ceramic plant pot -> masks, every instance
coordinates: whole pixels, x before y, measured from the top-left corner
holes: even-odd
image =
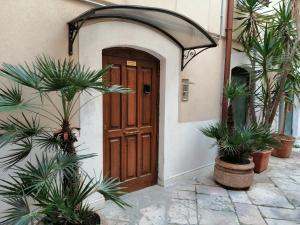
[[[215,163],[214,174],[214,178],[216,182],[224,186],[235,189],[244,189],[248,188],[252,185],[253,181],[254,173],[253,168],[254,170],[254,165],[253,161],[251,161],[247,164],[241,165],[243,164],[234,164],[222,161],[221,159],[217,158]]]
[[[273,150],[272,152],[272,156],[278,157],[281,158],[289,158],[291,154],[293,146],[295,142],[295,138],[291,136],[284,135],[280,135],[277,137],[281,145]]]
[[[269,160],[270,157],[273,150],[274,149],[270,149],[268,150],[260,151],[252,153],[253,161],[255,165],[254,170],[254,172],[259,173],[260,173],[266,170],[268,166]]]
[[[101,222],[100,219],[101,215],[98,215],[100,214],[95,212],[93,216],[88,220],[83,222],[82,225],[107,225],[108,223],[104,220],[101,219]],[[46,225],[41,221],[36,224],[38,225]]]

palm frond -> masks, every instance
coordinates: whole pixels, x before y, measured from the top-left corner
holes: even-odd
[[[23,112],[22,115],[22,120],[14,116],[10,116],[7,120],[8,121],[0,120],[0,132],[2,132],[0,135],[0,148],[9,143],[13,143],[14,144],[20,141],[37,135],[42,132],[44,128],[42,127],[41,126],[39,121],[37,117],[31,117],[31,119],[27,118]]]
[[[38,210],[40,209],[31,210],[29,206],[29,204],[26,198],[27,197],[14,197],[6,199],[3,201],[10,206],[11,206],[9,209],[4,212],[5,216],[2,216],[3,222],[2,220],[1,224],[6,225],[12,225],[10,224],[19,225],[27,225],[36,223],[38,220],[42,215],[41,211]]]
[[[26,187],[24,190],[29,193],[34,193],[38,194],[41,192],[47,191],[47,189],[51,184],[53,182],[58,179],[58,177],[62,171],[66,177],[72,177],[75,171],[76,167],[82,160],[96,156],[94,154],[80,155],[69,155],[62,153],[58,153],[50,158],[47,153],[43,153],[41,157],[36,156],[35,163],[29,162],[29,161],[22,167],[16,167],[16,174],[22,182]]]
[[[3,89],[5,88],[0,88],[0,112],[12,112],[14,111],[27,109],[32,106],[27,102],[24,102],[23,98],[22,100],[22,91],[19,85],[14,87],[9,88]]]
[[[225,88],[224,93],[224,94],[228,99],[232,100],[236,98],[237,97],[246,96],[247,94],[247,86],[244,84],[239,83],[235,81],[231,81],[229,85]]]
[[[69,200],[69,196],[67,196],[61,185],[61,184],[54,180],[48,188],[48,190],[47,194],[42,196],[37,199],[38,203],[36,204],[43,209],[46,215],[43,219],[43,222],[46,224],[50,223],[59,224],[69,224],[67,223],[75,224],[79,224],[82,222],[80,216],[76,213],[76,209],[77,205],[72,205]]]
[[[131,206],[119,197],[123,194],[126,192],[121,191],[125,188],[120,187],[120,183],[118,182],[117,178],[103,178],[102,180],[97,182],[95,187],[97,191],[98,192],[102,194],[106,200],[110,200],[122,208],[129,207]]]
[[[42,78],[42,90],[46,92],[59,91],[66,97],[67,101],[74,99],[75,95],[83,91],[95,90],[99,91],[103,93],[108,93],[115,92],[124,93],[128,92],[128,88],[123,88],[119,86],[113,86],[108,83],[101,81],[102,79],[111,67],[109,66],[102,70],[91,70],[84,67],[77,63],[75,63],[71,60],[57,61],[49,57],[43,56],[36,59],[34,66],[40,73]]]
[[[92,192],[94,190],[95,184],[93,184],[93,180],[87,181],[87,177],[84,177],[78,186],[73,189],[64,190],[61,184],[57,182],[53,182],[48,189],[48,194],[43,196],[38,199],[38,206],[43,208],[47,216],[44,220],[47,222],[55,222],[61,224],[68,222],[72,224],[81,224],[85,218],[87,218],[92,215],[92,210],[85,204],[83,202]]]
[[[215,139],[219,149],[219,156],[225,160],[235,163],[243,163],[248,161],[249,156],[252,151],[257,150],[264,150],[270,147],[274,147],[277,142],[275,140],[269,127],[257,124],[250,125],[248,126],[236,127],[231,131],[226,124],[218,123],[210,126],[208,128],[202,129],[203,134],[211,138]]]
[[[62,143],[61,140],[51,133],[47,132],[44,132],[40,134],[35,138],[35,141],[37,145],[37,147],[41,148],[47,151],[58,151],[61,147]]]
[[[24,139],[14,145],[14,148],[9,150],[9,154],[5,156],[0,158],[0,160],[3,160],[0,165],[8,168],[13,166],[21,161],[27,157],[30,153],[33,148],[33,146],[32,139]]]
[[[266,13],[261,13],[265,10],[265,5],[259,0],[238,0],[237,3],[237,7],[236,5],[237,10],[236,14],[238,14],[238,18],[234,18],[239,21],[239,26],[235,29],[238,31],[238,35],[237,39],[243,46],[245,51],[248,52],[252,49],[253,41],[256,39],[260,39],[260,33],[261,29],[265,24],[267,22],[271,19],[270,15],[266,15]]]
[[[24,182],[18,178],[15,177],[11,175],[10,174],[9,179],[0,179],[1,182],[0,187],[0,195],[6,197],[4,198],[15,197],[22,197],[27,194],[28,193],[24,190],[26,189],[28,185]]]
[[[0,76],[4,77],[10,80],[17,82],[17,83],[34,89],[38,91],[40,90],[40,81],[41,81],[40,77],[34,67],[30,68],[27,64],[25,66],[19,65],[17,65],[3,64],[1,69],[0,70]]]

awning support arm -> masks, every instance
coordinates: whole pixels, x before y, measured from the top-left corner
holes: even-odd
[[[204,51],[210,48],[208,47],[207,47],[203,49],[196,49],[184,50],[183,48],[182,52],[182,56],[181,69],[183,71],[184,69],[191,60]]]
[[[69,40],[68,42],[69,54],[70,56],[73,55],[73,45],[76,38],[78,34],[80,29],[89,17],[93,14],[94,14],[94,11],[90,11],[83,17],[85,18],[79,21],[73,22],[69,22],[68,25],[69,29],[68,40]]]

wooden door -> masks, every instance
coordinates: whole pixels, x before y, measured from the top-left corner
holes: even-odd
[[[129,94],[109,94],[104,96],[103,112],[104,118],[104,176],[117,177],[128,192],[144,188],[156,184],[157,180],[158,150],[158,122],[159,78],[159,61],[149,54],[129,48],[111,48],[103,51],[103,66],[113,65],[109,73],[106,77],[107,81],[113,84],[117,84],[131,88],[133,92]]]

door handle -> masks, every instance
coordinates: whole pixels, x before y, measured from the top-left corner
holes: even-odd
[[[125,130],[124,135],[126,136],[133,135],[138,133],[138,131],[130,131],[126,132]]]

